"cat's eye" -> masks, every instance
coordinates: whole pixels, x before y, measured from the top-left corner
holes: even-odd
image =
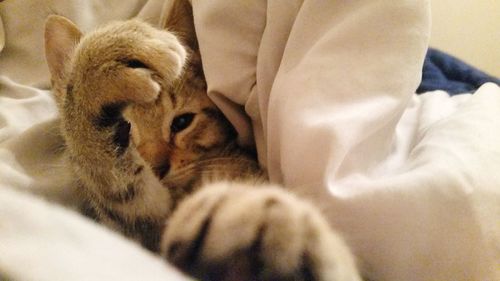
[[[148,68],[148,66],[139,60],[133,59],[132,60],[128,60],[124,62],[125,65],[130,68]]]
[[[193,120],[195,115],[194,113],[185,113],[175,117],[172,121],[170,129],[172,134],[173,133],[177,133],[189,127]]]

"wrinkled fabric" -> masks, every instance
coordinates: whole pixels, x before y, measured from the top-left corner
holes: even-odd
[[[500,137],[497,122],[500,118],[500,88],[493,84],[485,84],[473,95],[463,95],[452,98],[445,92],[439,91],[418,96],[414,94],[421,79],[421,71],[429,37],[429,1],[423,1],[272,1],[193,1],[195,20],[210,95],[227,114],[239,130],[242,144],[256,142],[261,165],[266,167],[272,181],[280,183],[297,193],[308,197],[321,207],[332,223],[345,237],[358,257],[362,272],[372,280],[499,280],[500,242]],[[251,118],[246,124],[245,115]]]
[[[500,117],[500,88],[493,84],[485,84],[472,95],[467,94],[451,97],[443,90],[416,96],[429,35],[429,1],[333,1],[193,0],[195,23],[210,95],[236,127],[242,145],[256,145],[261,165],[266,168],[272,180],[309,199],[321,208],[334,227],[343,235],[355,253],[363,273],[372,280],[499,280],[500,240],[500,133],[496,124]],[[90,251],[68,256],[56,255],[67,248],[85,249],[90,243],[105,248],[109,238],[118,244],[108,253],[138,261],[134,265],[114,263],[107,268],[112,273],[119,265],[133,272],[120,280],[128,280],[138,272],[149,272],[148,266],[156,267],[150,273],[169,281],[170,270],[153,257],[154,266],[140,249],[125,250],[132,246],[118,235],[100,230],[101,226],[91,224],[57,205],[71,206],[74,198],[60,153],[60,139],[55,121],[56,109],[50,97],[48,75],[43,56],[43,19],[52,11],[69,17],[86,31],[107,20],[128,18],[137,15],[154,22],[159,18],[163,1],[102,1],[54,0],[48,1],[6,0],[0,4],[0,14],[5,30],[5,46],[0,55],[0,202],[12,202],[0,205],[0,271],[22,279],[23,270],[67,262],[69,268],[76,260],[102,260],[102,252]],[[13,252],[19,260],[34,252],[16,250],[25,240],[32,246],[60,240],[59,248],[49,248],[56,259],[41,255],[23,261],[22,268],[13,267]],[[43,280],[57,280],[53,277],[70,272],[45,270]],[[95,270],[87,276],[103,276],[103,268],[89,263],[85,269]],[[49,223],[51,217],[57,217],[60,224]],[[23,274],[42,272],[33,270]],[[75,239],[62,239],[68,235]]]
[[[26,280],[49,281],[61,280],[76,281],[101,280],[118,280],[129,281],[140,280],[163,281],[167,280],[178,281],[185,281],[190,280],[176,271],[163,260],[145,250],[138,245],[120,237],[108,229],[84,218],[80,215],[44,201],[29,194],[23,193],[1,186],[0,191],[0,280]]]

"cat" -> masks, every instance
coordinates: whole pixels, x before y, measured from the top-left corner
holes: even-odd
[[[238,147],[235,129],[209,98],[193,21],[191,4],[186,0],[176,0],[162,25],[164,29],[158,29],[136,19],[108,24],[84,35],[70,20],[56,14],[48,17],[45,29],[45,49],[55,100],[59,110],[61,133],[65,142],[65,152],[81,197],[87,210],[95,219],[137,241],[150,250],[156,252],[185,272],[202,280],[361,280],[351,253],[338,234],[334,232],[316,208],[282,188],[267,182],[265,173],[259,168],[254,152]]]

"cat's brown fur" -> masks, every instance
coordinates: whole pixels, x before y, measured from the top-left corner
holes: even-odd
[[[73,23],[63,17],[50,16],[46,26],[46,55],[61,116],[61,129],[67,147],[66,152],[83,200],[103,223],[139,241],[149,249],[161,252],[168,260],[187,272],[207,280],[358,280],[352,258],[344,244],[331,230],[317,210],[281,189],[264,184],[264,177],[253,156],[237,146],[234,129],[206,95],[206,86],[193,24],[190,4],[186,0],[175,1],[164,26],[174,33],[156,29],[138,20],[113,23],[83,36]]]

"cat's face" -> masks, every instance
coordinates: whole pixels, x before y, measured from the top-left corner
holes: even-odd
[[[218,156],[237,136],[232,127],[220,111],[207,96],[206,84],[202,69],[200,53],[187,45],[188,57],[184,66],[184,70],[178,79],[173,82],[169,81],[160,81],[161,90],[159,97],[154,103],[136,104],[128,107],[124,112],[124,116],[131,124],[131,135],[132,141],[141,155],[151,166],[158,177],[166,181],[178,177],[186,180],[185,174],[196,175],[192,168],[197,162]],[[160,77],[155,75],[155,70],[140,62],[140,66],[152,72],[152,77]]]
[[[179,38],[186,48],[186,58],[172,57],[169,42],[172,42],[172,33],[156,29],[142,22],[133,20],[126,22],[111,24],[81,38],[70,52],[71,56],[64,73],[53,73],[56,96],[59,106],[64,107],[67,98],[82,98],[88,110],[95,110],[96,115],[102,114],[102,108],[94,105],[113,105],[125,101],[126,105],[122,115],[131,125],[130,134],[131,140],[144,160],[149,163],[157,176],[164,182],[174,182],[179,185],[190,185],[201,169],[192,169],[200,161],[220,156],[223,151],[234,142],[236,136],[232,127],[220,111],[208,97],[199,53],[196,42],[191,39]],[[171,73],[171,64],[185,63],[181,73]],[[77,92],[96,93],[91,98],[78,96]],[[176,32],[176,26],[169,26],[169,31]],[[181,34],[187,29],[183,28]]]
[[[176,80],[172,81],[163,74],[157,71],[158,67],[150,61],[156,56],[153,48],[150,55],[142,54],[146,59],[142,59],[136,53],[133,45],[126,51],[110,46],[101,50],[107,54],[94,54],[103,58],[110,57],[110,61],[99,61],[101,65],[112,65],[117,59],[108,54],[119,54],[120,60],[128,62],[127,67],[135,71],[150,72],[149,77],[160,86],[159,95],[155,102],[140,104],[132,104],[125,109],[124,116],[131,125],[131,139],[142,157],[149,163],[158,177],[162,179],[169,176],[175,176],[200,160],[210,158],[219,153],[234,139],[235,135],[230,124],[219,110],[207,96],[205,79],[203,75],[200,56],[198,52],[186,46],[188,54],[183,72]],[[135,40],[139,42],[147,42],[148,38],[139,38],[144,34],[148,36],[147,32],[137,32],[132,39],[128,28],[122,30],[110,29],[108,35],[105,29],[97,36],[93,37],[93,44],[99,44],[99,39],[112,37],[116,41]],[[134,22],[137,30],[150,29],[142,23]],[[155,34],[156,38],[161,38],[162,34]]]
[[[234,139],[235,133],[229,123],[206,95],[205,87],[199,87],[186,79],[187,74],[183,74],[173,87],[168,87],[161,92],[159,98],[155,103],[130,106],[123,115],[131,122],[131,134],[132,140],[142,157],[150,164],[157,175],[161,178],[178,175],[178,173],[193,165],[193,163],[216,156]]]

